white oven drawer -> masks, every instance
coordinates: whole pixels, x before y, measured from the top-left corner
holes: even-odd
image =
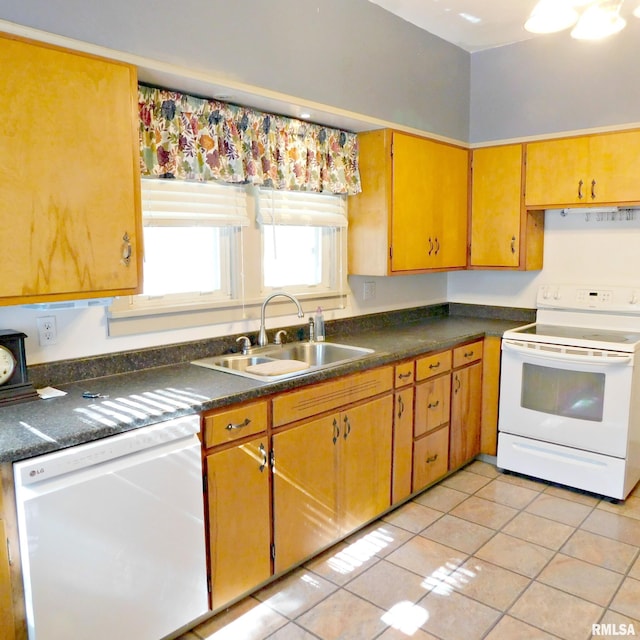
[[[640,478],[640,470],[637,465],[629,464],[620,459],[504,433],[499,433],[497,464],[498,468],[516,472],[617,499],[624,499],[633,488]]]

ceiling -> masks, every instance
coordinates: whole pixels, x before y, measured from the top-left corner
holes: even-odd
[[[522,27],[538,0],[371,0],[369,1],[425,30],[470,52],[497,47],[541,36],[529,33]],[[621,14],[628,19],[631,12],[638,3],[627,0]]]

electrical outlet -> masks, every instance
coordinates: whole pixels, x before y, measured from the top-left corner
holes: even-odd
[[[57,333],[55,316],[49,316],[45,317],[37,318],[37,323],[39,340],[39,344],[42,346],[56,344],[57,340]]]
[[[365,281],[363,287],[363,300],[370,300],[375,299],[376,295],[376,283],[373,281]]]

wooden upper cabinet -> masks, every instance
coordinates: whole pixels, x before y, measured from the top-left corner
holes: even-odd
[[[523,205],[523,144],[514,144],[476,149],[472,152],[471,220],[470,235],[470,268],[493,268],[531,270],[542,268],[544,219],[542,212],[533,211],[527,212]]]
[[[460,147],[390,130],[379,130],[359,135],[361,180],[363,192],[349,200],[350,233],[349,274],[364,275],[393,275],[438,270],[465,269],[466,263],[468,188],[468,151]]]
[[[10,304],[137,293],[141,285],[141,224],[139,182],[139,149],[137,131],[137,75],[132,66],[0,34],[0,94],[3,98],[4,112],[0,124],[0,240],[6,245],[1,258],[0,304]]]
[[[640,202],[640,183],[637,178],[640,172],[640,131],[629,131],[527,143],[526,178],[526,207],[583,206],[635,202]]]

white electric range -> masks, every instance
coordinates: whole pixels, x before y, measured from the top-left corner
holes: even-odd
[[[636,366],[640,359],[640,287],[569,285],[546,285],[538,291],[536,323],[507,331],[503,334],[497,467],[618,499],[624,499],[640,479],[640,367]]]

